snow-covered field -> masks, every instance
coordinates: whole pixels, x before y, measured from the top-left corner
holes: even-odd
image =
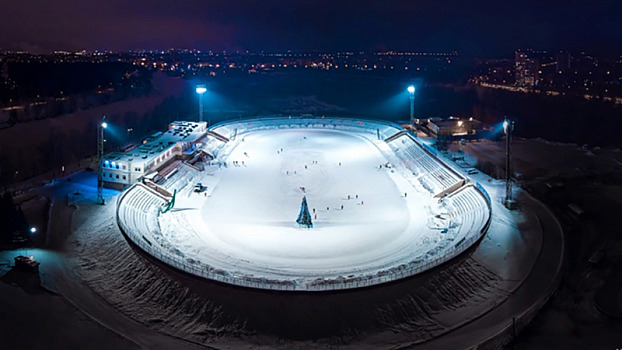
[[[232,140],[225,143],[214,139],[207,143],[206,150],[217,157],[204,171],[198,171],[185,165],[162,186],[170,191],[177,190],[174,209],[163,214],[158,212],[168,202],[144,185],[134,186],[120,198],[118,213],[119,224],[130,239],[160,260],[193,274],[235,284],[265,289],[318,290],[361,287],[393,280],[425,271],[459,254],[480,238],[489,222],[490,206],[485,194],[461,175],[428,153],[408,135],[399,135],[387,142],[385,138],[400,130],[368,122],[362,127],[326,127],[319,124],[284,128],[279,124],[255,122],[252,129],[241,122],[214,129]],[[299,227],[296,222],[303,196],[306,196],[313,221],[313,228]],[[199,193],[193,191],[199,181],[208,189]]]

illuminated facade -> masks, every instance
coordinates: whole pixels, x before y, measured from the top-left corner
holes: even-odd
[[[430,131],[430,135],[437,139],[442,138],[451,138],[460,137],[469,138],[476,134],[478,129],[481,127],[481,122],[472,118],[464,119],[452,118],[444,119],[430,120],[427,125],[428,130]]]
[[[519,50],[515,52],[515,85],[523,87],[537,87],[539,80],[539,62],[537,59],[529,58],[526,52]]]
[[[154,134],[148,138],[139,146],[126,152],[112,152],[105,155],[101,167],[105,187],[121,189],[126,188],[142,177],[156,171],[171,160],[182,156],[185,152],[192,151],[205,137],[207,133],[207,122],[193,122],[177,121],[170,124],[167,131]]]

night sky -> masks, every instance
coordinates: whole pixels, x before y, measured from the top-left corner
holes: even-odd
[[[320,0],[311,1],[187,0],[172,1],[168,0],[11,0],[3,2],[0,8],[0,48],[36,52],[48,52],[54,50],[112,50],[190,48],[218,50],[285,51],[384,50],[444,51],[457,50],[464,55],[493,56],[508,56],[517,48],[583,50],[598,53],[622,54],[622,0],[569,1],[551,0],[473,0],[422,1],[416,0],[358,1]]]

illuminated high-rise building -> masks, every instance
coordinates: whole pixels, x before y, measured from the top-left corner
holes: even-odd
[[[518,49],[515,53],[515,85],[523,87],[534,87],[538,85],[539,75],[539,62],[537,59],[529,58],[528,54]]]

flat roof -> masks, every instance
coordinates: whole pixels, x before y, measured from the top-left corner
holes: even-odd
[[[179,142],[195,142],[206,134],[206,123],[182,121],[175,121],[170,124],[168,130],[164,132],[160,132],[153,134],[144,141],[144,143],[128,152],[111,152],[104,155],[103,159],[109,161],[138,161],[147,163],[156,158]]]

